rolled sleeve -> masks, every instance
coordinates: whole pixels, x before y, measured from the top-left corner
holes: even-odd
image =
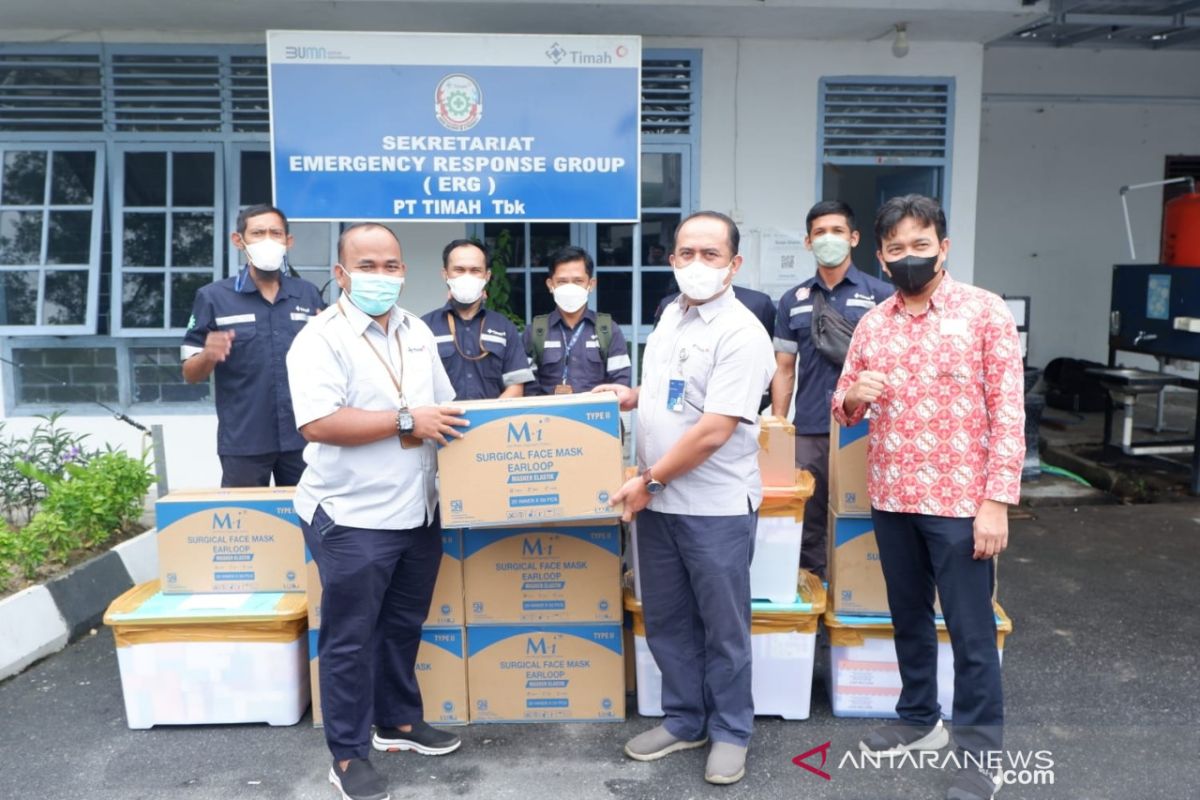
[[[614,325],[606,365],[606,383],[614,383],[630,387],[632,369],[626,340],[620,328]]]
[[[298,334],[287,354],[288,379],[297,429],[313,421],[326,417],[347,405],[349,377],[345,365],[327,339],[309,325]]]
[[[1019,503],[1021,474],[1025,452],[1024,372],[1019,337],[1011,312],[998,297],[989,308],[989,318],[984,330],[983,355],[984,398],[988,416],[985,498],[1013,505]]]
[[[704,412],[736,417],[751,423],[757,418],[763,394],[769,386],[775,370],[774,356],[764,331],[759,326],[747,327],[735,331],[721,342],[716,352],[715,360],[705,393]]]
[[[855,382],[862,371],[866,369],[864,346],[869,330],[860,323],[852,336],[846,359],[831,400],[831,410],[834,418],[841,426],[852,426],[861,422],[865,415],[868,407],[866,403],[860,405],[853,414],[847,414],[844,407],[844,400],[849,389]]]
[[[529,364],[529,360],[520,333],[512,323],[505,319],[508,324],[504,326],[507,344],[504,355],[502,381],[504,387],[528,383],[534,380],[534,376]]]
[[[215,317],[212,300],[205,286],[197,292],[194,302],[188,329],[185,333],[180,352],[181,361],[185,361],[203,351],[207,335],[211,330],[215,330]]]

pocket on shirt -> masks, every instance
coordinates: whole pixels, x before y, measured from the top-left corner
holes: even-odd
[[[234,332],[234,348],[240,343],[248,343],[256,337],[257,331],[257,323],[240,323],[218,329],[224,332]]]
[[[438,354],[441,359],[445,362],[453,358],[456,352],[456,347],[453,340],[449,340],[445,341],[439,341],[437,344]]]

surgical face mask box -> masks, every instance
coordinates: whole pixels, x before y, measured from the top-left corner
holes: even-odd
[[[819,579],[806,571],[801,571],[798,584],[793,570],[794,595],[791,603],[783,604],[755,601],[751,605],[752,694],[756,716],[778,716],[792,721],[809,718],[818,621],[825,608],[825,592]],[[649,648],[646,636],[642,607],[631,594],[626,594],[625,604],[632,617],[638,712],[641,716],[662,717],[662,675]]]
[[[463,567],[467,624],[530,624],[578,622],[621,623],[621,597],[620,528],[614,519],[602,524],[568,523],[465,530]]]
[[[618,405],[614,394],[582,394],[453,403],[470,423],[463,436],[438,449],[441,520],[446,527],[505,527],[529,523],[611,519],[616,513],[609,502],[622,484],[622,451]]]
[[[470,719],[472,723],[602,721],[623,721],[625,716],[625,690],[621,624],[577,625],[472,626],[467,629],[468,651],[468,681],[470,696]]]
[[[453,627],[464,624],[462,555],[463,549],[463,531],[456,529],[443,529],[442,534],[443,553],[428,616],[424,624],[431,627]],[[306,579],[310,628],[320,628],[320,613],[322,590],[317,566],[306,546],[304,550],[307,574]]]
[[[306,576],[303,538],[292,502],[295,487],[237,488],[206,491],[172,492],[156,502],[156,523],[158,531],[159,575],[162,591],[168,594],[268,592],[305,592]]]
[[[465,629],[460,627],[423,627],[415,665],[415,670],[423,701],[425,722],[437,725],[465,725],[468,721],[468,700],[465,649],[466,645]],[[319,630],[309,630],[310,671],[313,727],[323,727],[323,717],[320,701],[320,692],[318,646]]]
[[[790,485],[795,474],[795,426],[783,417],[768,416],[761,419],[759,439],[759,466],[763,487]]]
[[[841,516],[858,515],[869,515],[871,510],[870,499],[867,490],[867,453],[869,422],[865,419],[858,424],[850,427],[843,427],[835,420],[831,422],[828,475],[829,507]]]
[[[164,594],[156,580],[132,588],[111,602],[103,621],[113,630],[128,725],[132,729],[145,729],[157,725],[264,723],[279,726],[297,724],[310,702],[306,633],[305,595],[296,593],[194,594]]]
[[[830,661],[829,683],[833,715],[842,717],[897,718],[895,707],[900,695],[902,684],[894,642],[894,631],[889,618],[857,618],[840,615],[828,610],[823,618],[830,642]],[[949,636],[943,621],[937,623],[938,652],[937,671],[938,700],[943,718],[949,719],[952,715],[954,696],[954,660]],[[1002,661],[1005,637],[1013,631],[1012,622],[1000,606],[995,604],[997,643]]]

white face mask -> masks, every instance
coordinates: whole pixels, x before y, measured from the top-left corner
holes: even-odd
[[[272,272],[280,270],[282,266],[286,252],[286,246],[273,239],[265,239],[260,241],[246,244],[245,249],[249,262],[261,271]]]
[[[481,297],[487,282],[486,280],[471,274],[462,274],[446,281],[454,301],[464,305],[470,305],[476,302]]]
[[[848,240],[833,234],[826,234],[811,240],[812,251],[818,265],[828,268],[836,268],[845,262],[851,251],[851,245]]]
[[[558,307],[568,313],[574,313],[585,306],[588,299],[589,291],[586,287],[574,284],[563,284],[553,289],[553,296]]]
[[[691,300],[698,302],[704,302],[711,299],[721,292],[732,269],[732,264],[722,268],[713,268],[696,259],[674,270],[674,275],[682,293]]]

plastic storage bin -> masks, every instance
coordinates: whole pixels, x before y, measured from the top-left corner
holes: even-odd
[[[800,571],[798,591],[790,604],[776,604],[758,601],[752,603],[751,639],[752,655],[752,691],[756,716],[778,716],[791,720],[807,719],[809,715],[818,619],[825,609],[825,592],[819,580],[809,572]],[[647,643],[641,604],[627,592],[625,603],[632,616],[638,713],[642,716],[664,716],[661,704],[662,676]]]
[[[793,603],[796,595],[796,569],[799,565],[802,540],[802,526],[805,502],[812,496],[815,485],[814,477],[806,471],[795,469],[795,484],[787,487],[764,487],[763,501],[759,511],[754,554],[751,565],[751,594],[753,598],[785,605]],[[631,563],[633,568],[635,598],[640,602],[642,597],[639,560],[637,550],[637,517],[630,526],[631,538]]]
[[[264,722],[277,726],[296,724],[309,704],[306,597],[301,593],[163,595],[158,581],[152,581],[130,589],[110,604],[103,621],[113,629],[129,728],[143,729],[162,724],[210,724]]]
[[[833,715],[840,717],[897,718],[895,707],[901,691],[901,682],[890,619],[886,617],[851,617],[827,611],[824,616],[824,623],[829,635],[831,660],[829,683]],[[938,647],[938,698],[943,718],[949,719],[952,713],[954,692],[953,655],[948,632],[940,619],[937,623]],[[1013,629],[1012,623],[999,604],[995,604],[998,646],[1002,660],[1005,638]]]

